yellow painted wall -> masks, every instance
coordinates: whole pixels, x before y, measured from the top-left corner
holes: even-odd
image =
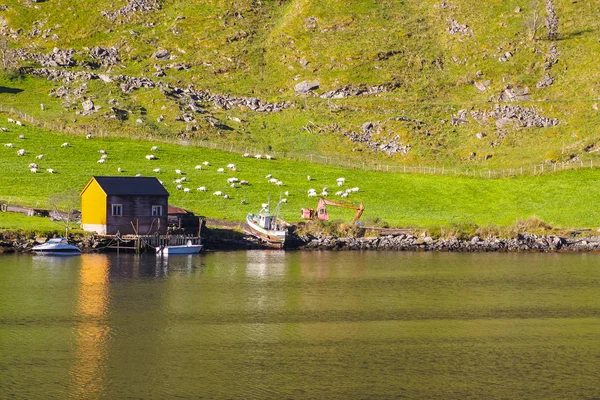
[[[106,225],[107,196],[98,183],[92,178],[86,187],[82,192],[82,224],[101,224]]]

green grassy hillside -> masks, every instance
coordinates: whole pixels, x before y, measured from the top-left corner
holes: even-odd
[[[499,179],[483,179],[468,177],[438,176],[364,171],[311,164],[307,162],[246,158],[238,154],[187,146],[136,140],[58,135],[32,127],[16,127],[10,132],[0,132],[0,181],[0,199],[12,203],[42,207],[49,206],[48,199],[53,194],[82,189],[93,175],[131,175],[157,176],[171,194],[169,203],[195,211],[199,215],[241,221],[248,212],[258,211],[269,196],[275,201],[281,194],[288,202],[281,205],[282,216],[290,222],[299,221],[301,207],[316,207],[317,199],[306,196],[311,187],[320,193],[327,186],[330,199],[342,199],[335,192],[355,187],[360,188],[345,200],[365,203],[364,221],[369,225],[379,218],[394,226],[439,228],[467,224],[508,226],[518,220],[536,216],[556,227],[600,227],[600,212],[595,201],[600,195],[600,172],[595,168],[546,175]],[[332,207],[329,211],[332,219],[351,221],[353,210]],[[232,177],[248,181],[250,185],[231,188],[226,180]],[[192,189],[187,193],[176,189],[175,179],[186,178],[182,186]],[[267,181],[268,174],[285,183],[281,187]],[[103,165],[97,162],[101,156],[100,150],[106,150],[107,159]],[[230,195],[230,199],[212,195],[216,190]],[[338,188],[336,181],[340,176],[346,179],[344,186]],[[29,163],[38,163],[37,174],[30,171]],[[148,161],[145,156],[153,153],[158,159]],[[226,166],[234,163],[237,171],[230,171]],[[16,155],[19,149],[25,149],[25,156]],[[195,190],[204,185],[208,192]],[[153,145],[159,146],[158,151],[150,151]],[[175,174],[175,169],[180,169],[184,175]],[[152,172],[160,167],[161,173]],[[202,165],[207,160],[211,166]],[[217,172],[222,167],[226,172]]]
[[[133,4],[125,0],[87,2],[52,0],[36,3],[8,0],[0,13],[0,33],[9,50],[20,50],[21,57],[6,51],[3,59],[29,69],[16,74],[11,67],[0,77],[0,105],[17,109],[34,117],[38,121],[88,132],[106,132],[114,137],[136,135],[172,140],[213,141],[265,151],[323,154],[358,161],[367,160],[408,165],[434,165],[503,168],[532,163],[572,162],[596,157],[600,139],[598,107],[600,72],[595,66],[600,49],[598,38],[600,1],[554,0],[559,21],[557,41],[547,40],[544,6],[533,1],[491,0],[484,3],[465,0],[438,1],[426,0],[347,2],[336,0],[251,0],[190,2],[178,1],[141,1],[149,10],[127,12]],[[105,79],[48,80],[33,73],[45,65],[39,56],[51,54],[54,48],[74,51],[67,66],[45,66],[55,71],[103,73]],[[188,89],[191,85],[198,91],[260,100],[270,104],[288,102],[280,112],[259,112],[246,105],[228,105],[204,98],[191,102],[172,88]],[[342,88],[372,88],[383,84],[376,93],[340,98],[320,98],[326,92]],[[151,78],[153,86],[123,91],[121,75]],[[306,80],[319,81],[320,87],[307,95],[295,93],[294,86]],[[94,47],[115,48],[116,58],[104,58],[92,55]],[[76,114],[86,98],[101,108],[89,115]],[[519,116],[537,123],[541,118],[556,119],[557,125],[530,127]],[[399,151],[390,155],[372,148],[382,144]],[[158,49],[169,50],[169,60],[152,57]],[[351,139],[366,133],[372,145]],[[63,97],[49,96],[51,90],[62,88]],[[123,111],[120,121],[110,107]],[[532,28],[536,13],[540,15],[535,32]],[[373,127],[362,130],[368,121]]]

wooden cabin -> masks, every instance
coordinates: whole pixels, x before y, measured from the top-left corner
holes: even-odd
[[[197,216],[192,212],[175,206],[169,205],[168,210],[168,221],[169,229],[173,231],[185,234],[197,234],[205,223],[204,217]]]
[[[122,235],[129,234],[149,235],[158,233],[164,235],[167,231],[168,193],[156,177],[137,177],[93,176],[81,192],[82,228],[87,231],[95,232],[99,234],[113,235],[118,232]]]

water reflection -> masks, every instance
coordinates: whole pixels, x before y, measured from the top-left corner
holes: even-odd
[[[279,276],[283,275],[286,267],[286,255],[285,251],[278,250],[280,251],[250,251],[246,252],[247,257],[246,268],[246,274],[248,277],[263,278],[270,276]]]
[[[107,341],[110,331],[105,319],[109,308],[109,262],[106,255],[96,254],[86,254],[81,256],[81,264],[77,306],[77,313],[80,322],[75,326],[76,349],[76,361],[71,372],[75,385],[74,390],[76,398],[91,397],[98,397],[102,394],[104,385],[103,379],[107,350]]]

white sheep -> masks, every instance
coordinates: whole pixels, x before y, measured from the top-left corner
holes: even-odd
[[[272,156],[268,154],[265,156],[267,160],[272,160]]]
[[[337,195],[335,196],[340,196],[344,193],[346,192],[343,191],[339,191],[335,193]]]
[[[240,203],[241,204],[243,205],[248,203],[247,202],[245,199],[242,199]]]
[[[237,188],[236,184],[234,183],[232,183],[231,182],[230,187],[234,189]]]
[[[55,173],[55,170],[51,168],[50,168],[46,170],[48,171],[47,172],[51,174]]]
[[[344,182],[342,181],[337,181],[337,185],[340,187],[343,186]]]
[[[183,188],[184,187],[180,184],[179,183],[176,187],[177,190],[182,190]]]
[[[269,203],[262,203],[262,209],[268,209],[269,207]]]
[[[158,173],[162,172],[161,171],[161,169],[159,168],[155,168],[153,171],[153,172]]]
[[[341,196],[343,198],[347,198],[349,193],[348,192],[344,192]]]
[[[38,168],[38,164],[36,163],[30,163],[29,166],[29,168]]]
[[[61,147],[66,148],[64,147],[69,147],[69,144],[70,143],[66,142],[62,144],[61,143]]]
[[[289,191],[285,191],[284,194],[285,196],[289,196]]]
[[[249,153],[246,153],[242,154],[242,158],[243,157],[247,158],[251,156],[250,155]]]
[[[21,149],[17,151],[17,155],[20,156],[24,156],[26,153],[27,152],[23,149]]]
[[[102,164],[104,164],[106,161],[106,159],[101,159],[97,161],[97,163]]]
[[[267,181],[270,183],[276,184],[275,183],[279,181],[275,178],[272,178]]]
[[[148,155],[147,155],[144,157],[148,160],[154,160],[157,158],[152,154]]]
[[[203,164],[203,165],[208,166],[210,166],[210,163],[208,161],[204,161]]]
[[[235,164],[231,163],[227,165],[227,168],[230,169],[234,169],[236,168]]]
[[[119,173],[122,173],[123,171],[121,167],[118,167],[117,170]]]
[[[309,192],[308,195],[308,197],[317,197],[317,193],[315,192]]]
[[[23,126],[24,124],[20,121],[16,120],[18,121],[15,121],[15,124],[19,126]]]
[[[244,185],[245,186],[249,185],[249,182],[246,180],[242,180],[238,183],[240,183],[240,185]]]
[[[359,187],[354,187],[350,189],[352,192],[359,192]]]
[[[105,154],[101,156],[100,159],[107,159],[108,156]]]
[[[287,203],[287,199],[285,198],[284,198],[279,201],[282,203]]]
[[[213,194],[213,195],[218,196],[222,196],[222,192],[220,191],[215,191]]]
[[[312,188],[311,188],[307,191],[310,193],[311,192],[315,192],[316,194],[316,189]]]
[[[159,150],[158,146],[153,146],[152,148],[151,146],[151,151],[155,152],[153,151],[157,151]]]
[[[278,186],[282,186],[285,184],[281,181],[278,181],[274,183]]]
[[[217,172],[222,173],[224,172],[224,168],[219,168],[217,171]]]
[[[227,194],[226,194],[224,195],[223,196],[224,199],[228,199],[231,197]]]
[[[25,135],[22,134],[17,137],[20,139],[25,139]]]
[[[9,118],[6,120],[10,123],[15,123],[15,120],[11,118]]]
[[[256,159],[261,159],[262,157],[262,155],[260,154],[258,154],[254,156]]]
[[[103,154],[107,154],[106,150],[101,149],[97,151],[99,152],[97,153]]]
[[[202,192],[206,192],[207,190],[208,189],[204,186],[200,186],[202,187],[198,187],[197,190]]]
[[[272,174],[267,174],[265,177],[265,179],[269,179],[272,178]]]
[[[324,190],[324,191],[321,192],[321,196],[326,197],[328,196],[328,192]]]
[[[190,192],[190,188],[185,188],[183,189],[184,193],[189,193]]]
[[[181,178],[181,182],[184,182],[188,179],[184,176],[182,177]]]
[[[181,175],[182,173],[182,171],[178,169],[176,169],[175,172],[176,174]]]
[[[308,175],[307,178],[308,181],[311,181],[312,180],[310,175]]]
[[[31,172],[33,173],[37,173],[38,171],[38,169],[36,168],[30,168]]]
[[[231,184],[231,183],[235,183],[239,182],[239,179],[235,177],[232,177],[227,179],[227,182]]]
[[[136,177],[141,177],[142,175],[143,174],[139,174],[139,173],[134,176]]]
[[[196,165],[195,168],[197,170],[202,170],[202,165]]]
[[[86,137],[86,139],[91,139],[92,137],[92,135],[91,134],[87,134]]]
[[[42,154],[39,155],[38,156],[37,154],[36,159],[40,159],[40,160],[44,158],[44,155]]]
[[[159,183],[164,186],[164,182],[161,180],[159,180]]]
[[[11,143],[7,143],[5,144],[4,145],[4,146],[9,148],[13,148],[15,146]]]
[[[174,183],[181,184],[182,183],[182,179],[176,179],[175,178]]]
[[[0,127],[0,131],[5,132],[9,132],[8,128],[2,127]]]

